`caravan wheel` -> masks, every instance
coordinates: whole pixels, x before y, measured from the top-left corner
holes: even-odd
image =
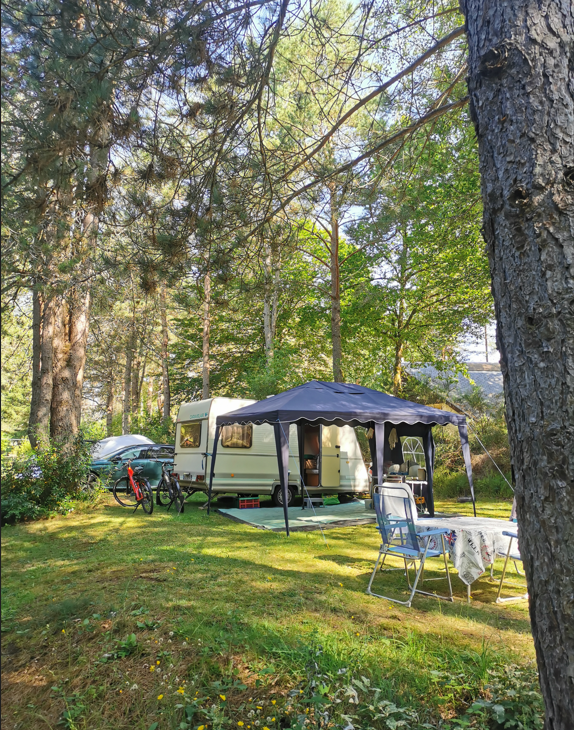
[[[272,496],[272,500],[275,506],[283,507],[283,495],[282,490],[279,484],[274,491]],[[288,497],[288,506],[292,506],[295,493],[294,488],[289,484],[287,489]]]

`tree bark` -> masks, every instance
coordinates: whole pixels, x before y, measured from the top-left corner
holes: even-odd
[[[150,376],[148,382],[147,405],[148,411],[148,415],[151,417],[154,411],[154,376]]]
[[[502,3],[497,0],[463,0],[469,47],[469,87],[471,111],[478,139],[484,210],[484,232],[490,264],[497,323],[497,341],[503,374],[520,538],[530,598],[530,613],[548,730],[571,730],[574,714],[574,489],[574,78],[573,67],[574,9],[571,0],[516,0]]]
[[[402,361],[404,346],[403,342],[399,340],[395,345],[395,357],[393,375],[393,396],[399,396],[402,389]]]
[[[330,197],[331,227],[330,248],[331,305],[331,328],[332,348],[333,378],[335,382],[343,382],[342,359],[341,320],[340,281],[339,248],[339,228],[338,213],[334,197],[334,192],[331,190]]]
[[[122,423],[122,434],[126,434],[130,433],[130,414],[132,367],[134,340],[134,331],[132,327],[128,341],[126,351],[126,360],[124,372],[124,387],[123,400]]]
[[[265,242],[264,281],[264,310],[263,308],[264,339],[265,355],[268,362],[272,357],[273,351],[272,316],[272,265],[271,248],[268,242]]]
[[[132,363],[131,378],[131,415],[137,417],[139,410],[139,384],[141,360],[140,353],[136,348],[135,354],[134,352],[135,357]]]
[[[40,389],[41,385],[41,356],[42,334],[42,298],[38,291],[34,289],[33,294],[33,306],[32,329],[33,334],[32,353],[32,385],[31,402],[28,427],[28,437],[32,447],[36,448],[38,441],[36,432],[38,425],[38,415],[41,393]]]
[[[53,386],[50,419],[50,431],[52,438],[60,441],[69,439],[78,433],[81,420],[82,393],[87,340],[89,324],[90,292],[72,291],[66,299],[62,299],[59,303],[55,320],[54,341],[54,365]]]
[[[36,434],[39,443],[45,442],[50,432],[50,418],[53,389],[54,347],[54,335],[57,307],[57,299],[53,296],[48,297],[43,304],[41,332],[42,336],[40,360],[41,358],[40,375],[40,390],[38,407],[37,411]]]
[[[106,436],[108,437],[112,436],[113,426],[114,397],[114,381],[112,376],[110,376],[108,383],[106,406]]]
[[[267,361],[270,361],[273,356],[277,320],[278,300],[279,266],[271,246],[267,241],[265,247],[264,300],[264,340],[265,352]]]
[[[161,313],[162,343],[161,357],[162,363],[162,379],[163,401],[163,419],[170,419],[171,410],[170,393],[169,370],[168,335],[167,316],[166,293],[166,286],[163,282],[160,291],[160,309]]]
[[[202,349],[202,398],[207,400],[210,396],[210,315],[211,293],[211,282],[209,269],[204,277],[204,301],[203,324]]]

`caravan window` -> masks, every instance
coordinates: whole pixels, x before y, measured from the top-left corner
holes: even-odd
[[[244,425],[235,424],[223,426],[221,434],[221,444],[223,447],[236,448],[251,448],[252,444],[253,426],[250,424]]]
[[[195,421],[181,424],[180,436],[180,440],[179,442],[180,448],[197,448],[200,446],[201,436],[201,421]]]

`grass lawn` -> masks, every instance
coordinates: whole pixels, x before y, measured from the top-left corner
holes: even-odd
[[[453,576],[457,599],[453,604],[419,596],[410,609],[368,596],[365,591],[379,545],[374,525],[338,528],[321,531],[293,533],[291,537],[251,528],[199,509],[203,497],[196,495],[180,516],[156,506],[152,517],[120,507],[110,498],[94,509],[3,529],[2,632],[2,728],[139,729],[143,730],[311,727],[384,728],[455,727],[475,699],[493,700],[515,683],[519,697],[535,688],[534,655],[526,604],[495,605],[496,587],[485,574],[473,590],[474,603],[466,605],[466,587]],[[507,518],[510,502],[479,503],[479,514]],[[398,570],[382,580],[399,597],[404,596],[402,575]],[[470,716],[471,727],[492,728],[487,709]],[[438,502],[437,511],[470,512],[470,505]],[[539,712],[537,693],[529,702]]]

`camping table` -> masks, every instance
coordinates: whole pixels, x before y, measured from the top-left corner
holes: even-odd
[[[460,578],[467,586],[467,598],[470,603],[471,584],[485,571],[488,566],[493,564],[497,554],[501,553],[505,554],[508,549],[509,537],[503,535],[503,531],[516,529],[516,523],[509,521],[490,518],[456,516],[419,519],[416,524],[417,531],[424,531],[440,528],[450,530],[445,537],[448,542],[450,558],[458,572]],[[429,549],[435,549],[435,541],[438,548],[438,537],[432,537],[429,542]]]

